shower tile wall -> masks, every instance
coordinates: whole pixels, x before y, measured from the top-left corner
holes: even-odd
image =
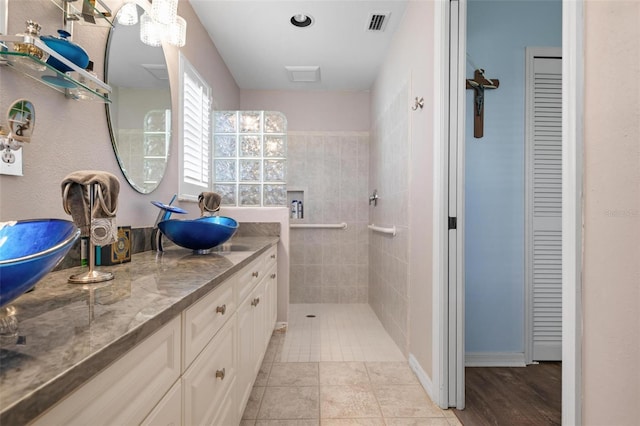
[[[367,228],[369,213],[368,199],[369,153],[369,132],[288,132],[288,168],[287,185],[288,189],[304,188],[304,224],[347,222],[347,229],[292,229],[290,235],[290,260],[291,264],[290,303],[366,303],[368,299],[369,272],[368,267],[368,232]]]
[[[408,349],[408,308],[409,288],[408,284],[409,234],[408,194],[409,188],[409,157],[410,153],[408,103],[408,85],[404,84],[387,108],[375,119],[371,136],[370,157],[370,187],[377,189],[380,198],[377,207],[371,209],[371,222],[382,227],[396,226],[397,232],[395,237],[378,233],[370,233],[369,256],[370,272],[369,303],[386,329],[406,356]]]

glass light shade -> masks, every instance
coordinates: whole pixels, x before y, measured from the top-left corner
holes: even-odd
[[[187,24],[185,20],[181,16],[177,16],[175,21],[169,26],[168,42],[173,45],[179,47],[183,47],[186,42],[186,28]]]
[[[153,0],[151,8],[151,15],[155,21],[166,25],[170,25],[176,20],[177,12],[178,0]]]
[[[158,47],[162,45],[163,35],[166,34],[167,26],[155,22],[152,18],[148,13],[144,13],[140,19],[140,38],[143,43],[150,46],[154,47]]]
[[[119,24],[126,26],[130,26],[134,25],[138,23],[138,16],[137,7],[135,3],[125,3],[121,8],[117,15],[117,20]]]

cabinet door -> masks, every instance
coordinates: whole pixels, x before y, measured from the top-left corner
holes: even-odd
[[[262,360],[266,347],[264,336],[265,308],[264,286],[265,280],[262,280],[251,293],[242,303],[239,307],[238,311],[239,335],[239,346],[238,350],[239,360],[238,400],[239,414],[242,414],[251,392],[253,384],[260,368],[260,364]]]
[[[239,424],[242,414],[237,415],[236,391],[235,387],[225,395],[212,424],[215,426],[233,426]]]
[[[242,415],[245,406],[251,392],[254,378],[254,374],[252,366],[255,364],[256,352],[254,342],[254,307],[252,293],[239,306],[237,313],[238,327],[238,358],[239,356],[238,369],[237,400],[240,406],[238,415]]]
[[[33,424],[47,426],[56,424],[73,425],[89,425],[138,424],[143,421],[178,379],[180,374],[180,363],[181,322],[178,316],[120,358],[61,402],[35,420]]]
[[[253,320],[254,356],[251,370],[252,372],[252,382],[254,381],[259,371],[264,354],[266,350],[265,333],[265,325],[267,300],[266,299],[264,290],[266,280],[262,280],[253,293],[252,303],[254,304]]]
[[[265,326],[264,334],[265,340],[265,349],[271,338],[275,325],[277,317],[277,265],[273,265],[266,274],[265,281],[265,318],[264,322]]]
[[[141,426],[178,426],[182,425],[182,388],[181,383],[179,380],[165,396],[141,424]]]
[[[235,312],[235,302],[234,289],[237,278],[234,276],[221,284],[193,305],[184,311],[184,353],[183,357],[184,363],[183,371],[186,370],[196,357],[204,348],[218,331]]]
[[[236,355],[237,341],[237,325],[236,318],[232,317],[217,334],[187,370],[183,376],[185,425],[209,425],[213,423],[225,401],[225,396],[230,392],[235,392],[235,384],[237,373]]]

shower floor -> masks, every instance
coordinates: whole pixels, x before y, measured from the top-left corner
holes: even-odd
[[[405,357],[386,331],[371,308],[368,304],[290,304],[288,328],[277,362],[357,361],[382,362],[406,361]]]

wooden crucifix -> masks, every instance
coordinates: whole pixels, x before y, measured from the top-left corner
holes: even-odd
[[[474,90],[474,138],[483,138],[484,109],[484,95],[486,89],[497,89],[499,86],[499,80],[495,79],[489,79],[484,76],[484,69],[476,69],[474,72],[474,79],[466,79],[466,89],[470,89]]]

